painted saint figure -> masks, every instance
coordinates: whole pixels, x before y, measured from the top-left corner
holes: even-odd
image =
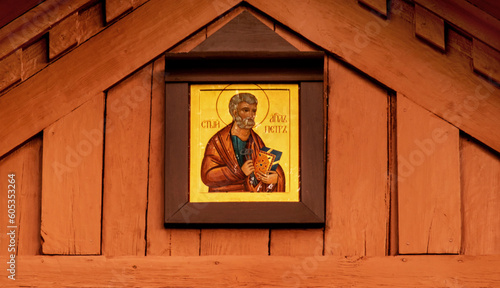
[[[252,159],[256,159],[258,153],[265,145],[262,139],[252,129],[255,125],[255,119],[258,102],[256,97],[249,93],[240,93],[233,96],[229,103],[229,111],[234,121],[219,131],[208,141],[201,167],[201,176],[203,183],[209,187],[209,192],[241,192],[245,191],[256,192],[285,192],[285,178],[283,170],[279,164],[275,171],[268,171],[267,173],[257,172]]]

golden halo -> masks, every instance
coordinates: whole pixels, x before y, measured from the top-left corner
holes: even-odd
[[[256,97],[258,101],[257,110],[255,121],[256,124],[254,128],[262,124],[267,117],[269,112],[269,100],[267,95],[262,88],[255,84],[231,84],[222,89],[217,98],[216,105],[216,111],[219,118],[225,125],[229,124],[234,120],[229,112],[229,102],[232,97],[236,94],[241,93],[250,93]]]

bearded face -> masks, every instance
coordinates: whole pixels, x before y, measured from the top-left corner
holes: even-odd
[[[237,108],[234,112],[233,117],[236,124],[239,128],[244,129],[252,129],[255,125],[255,119],[257,108],[257,104],[250,104],[246,102],[240,102],[237,107]]]
[[[238,126],[239,128],[246,129],[251,129],[255,126],[255,122],[253,118],[251,117],[247,117],[243,119],[242,117],[238,116],[235,117],[235,122]]]

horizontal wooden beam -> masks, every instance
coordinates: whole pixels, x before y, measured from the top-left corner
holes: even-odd
[[[58,60],[53,62],[49,66],[0,97],[0,140],[0,155],[3,155],[14,148],[52,123],[118,82],[177,43],[238,3],[237,0],[220,1],[216,8],[211,1],[197,1],[195,6],[189,1],[150,1],[136,9],[121,20],[90,39]]]
[[[195,287],[199,286],[222,287],[246,286],[251,287],[269,286],[276,287],[433,287],[500,287],[500,274],[497,269],[500,265],[500,256],[476,256],[428,255],[426,256],[391,256],[367,258],[351,258],[320,256],[298,257],[274,256],[227,256],[157,257],[153,256],[115,257],[109,258],[102,256],[37,256],[16,258],[15,281],[9,280],[5,274],[10,272],[3,268],[0,283],[1,287],[23,287],[35,284],[41,287],[126,287],[130,286],[153,287]]]

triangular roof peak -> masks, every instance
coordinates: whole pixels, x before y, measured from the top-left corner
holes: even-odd
[[[281,52],[288,52],[299,51],[297,49],[259,20],[248,11],[244,10],[224,26],[218,30],[199,45],[192,50],[194,52],[205,52],[216,51],[220,52],[229,51],[250,51]]]

